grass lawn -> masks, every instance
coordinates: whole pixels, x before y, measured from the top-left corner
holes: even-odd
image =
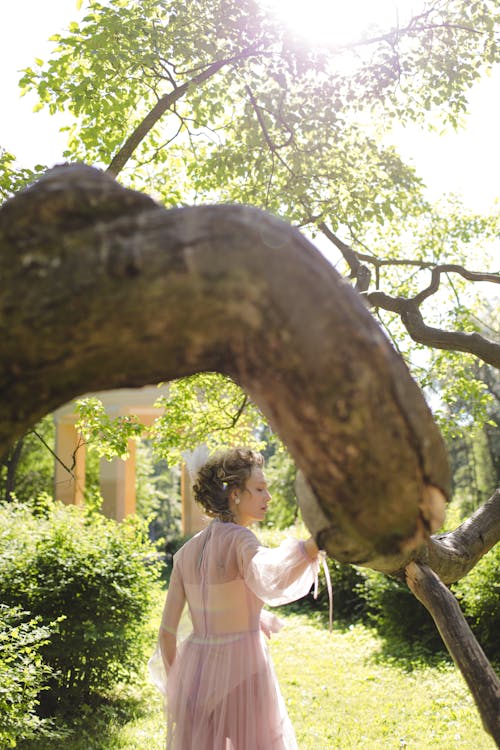
[[[476,709],[461,677],[450,663],[442,662],[431,664],[403,659],[401,655],[385,656],[383,642],[374,632],[359,625],[346,630],[336,629],[332,634],[303,615],[290,614],[285,616],[287,626],[271,640],[270,646],[281,687],[297,737],[300,750],[351,750],[355,748],[374,750],[405,748],[412,750],[471,748],[475,750],[494,750],[495,744],[483,731]],[[82,707],[82,719],[64,740],[47,742],[40,740],[22,744],[22,750],[160,750],[164,747],[164,730],[160,698],[146,682],[134,692],[116,696],[116,703],[98,708]]]

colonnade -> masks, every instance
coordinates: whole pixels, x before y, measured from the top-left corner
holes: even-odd
[[[74,403],[70,403],[60,408],[54,414],[55,428],[55,479],[54,494],[55,498],[67,504],[80,504],[84,503],[86,451],[86,446],[76,427],[77,419],[74,408]],[[131,439],[128,446],[129,456],[125,461],[117,457],[110,461],[104,459],[100,459],[99,476],[100,490],[103,500],[102,510],[105,515],[118,521],[135,512],[136,506],[136,444]],[[101,400],[107,413],[113,418],[120,416],[135,415],[146,426],[162,413],[154,404],[158,398],[168,392],[168,386],[157,387],[152,386],[139,389],[122,389],[91,394]],[[193,498],[189,476],[184,464],[181,473],[182,535],[189,535],[198,532],[206,523]]]

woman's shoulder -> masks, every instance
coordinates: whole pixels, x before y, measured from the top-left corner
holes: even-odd
[[[231,522],[225,522],[213,521],[213,532],[221,543],[225,544],[229,547],[235,545],[246,544],[250,543],[259,545],[259,541],[253,532],[248,528],[239,524]]]

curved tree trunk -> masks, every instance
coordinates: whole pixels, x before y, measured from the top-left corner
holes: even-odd
[[[417,385],[358,296],[304,237],[285,223],[253,208],[232,205],[165,210],[144,195],[123,189],[108,176],[85,166],[57,167],[35,185],[6,204],[0,212],[0,243],[3,284],[0,299],[2,313],[0,389],[2,404],[0,443],[4,449],[40,416],[84,392],[165,381],[199,371],[216,370],[230,375],[253,397],[283,439],[311,485],[325,515],[325,525],[316,532],[321,545],[338,559],[387,569],[386,561],[403,549],[416,549],[441,522],[450,477],[443,442]]]

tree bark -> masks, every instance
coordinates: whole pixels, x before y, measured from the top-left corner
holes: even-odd
[[[417,297],[411,299],[391,297],[383,292],[372,292],[366,295],[368,302],[373,306],[398,313],[408,333],[413,340],[430,347],[453,351],[460,351],[472,354],[493,367],[500,370],[500,344],[485,337],[478,333],[466,333],[459,331],[447,331],[426,325],[419,306],[423,300]]]
[[[496,490],[493,496],[470,517],[453,532],[432,536],[427,545],[416,558],[421,562],[426,563],[436,572],[443,583],[448,584],[454,583],[464,577],[476,564],[500,539],[500,490]]]
[[[255,208],[228,205],[165,210],[143,195],[121,188],[110,176],[80,165],[56,168],[28,190],[6,203],[0,212],[0,244],[3,284],[0,294],[0,450],[4,450],[42,415],[84,392],[166,381],[200,371],[216,370],[235,378],[258,404],[287,445],[309,483],[323,515],[321,527],[314,530],[320,545],[337,559],[388,570],[401,552],[418,549],[441,524],[450,475],[444,444],[421,393],[361,299],[299,231]]]
[[[432,616],[447,648],[461,672],[478,706],[485,730],[492,736],[496,743],[500,748],[500,681],[494,671],[466,622],[455,598],[432,570],[426,566],[412,562],[407,567],[407,582],[410,589],[428,610]]]

